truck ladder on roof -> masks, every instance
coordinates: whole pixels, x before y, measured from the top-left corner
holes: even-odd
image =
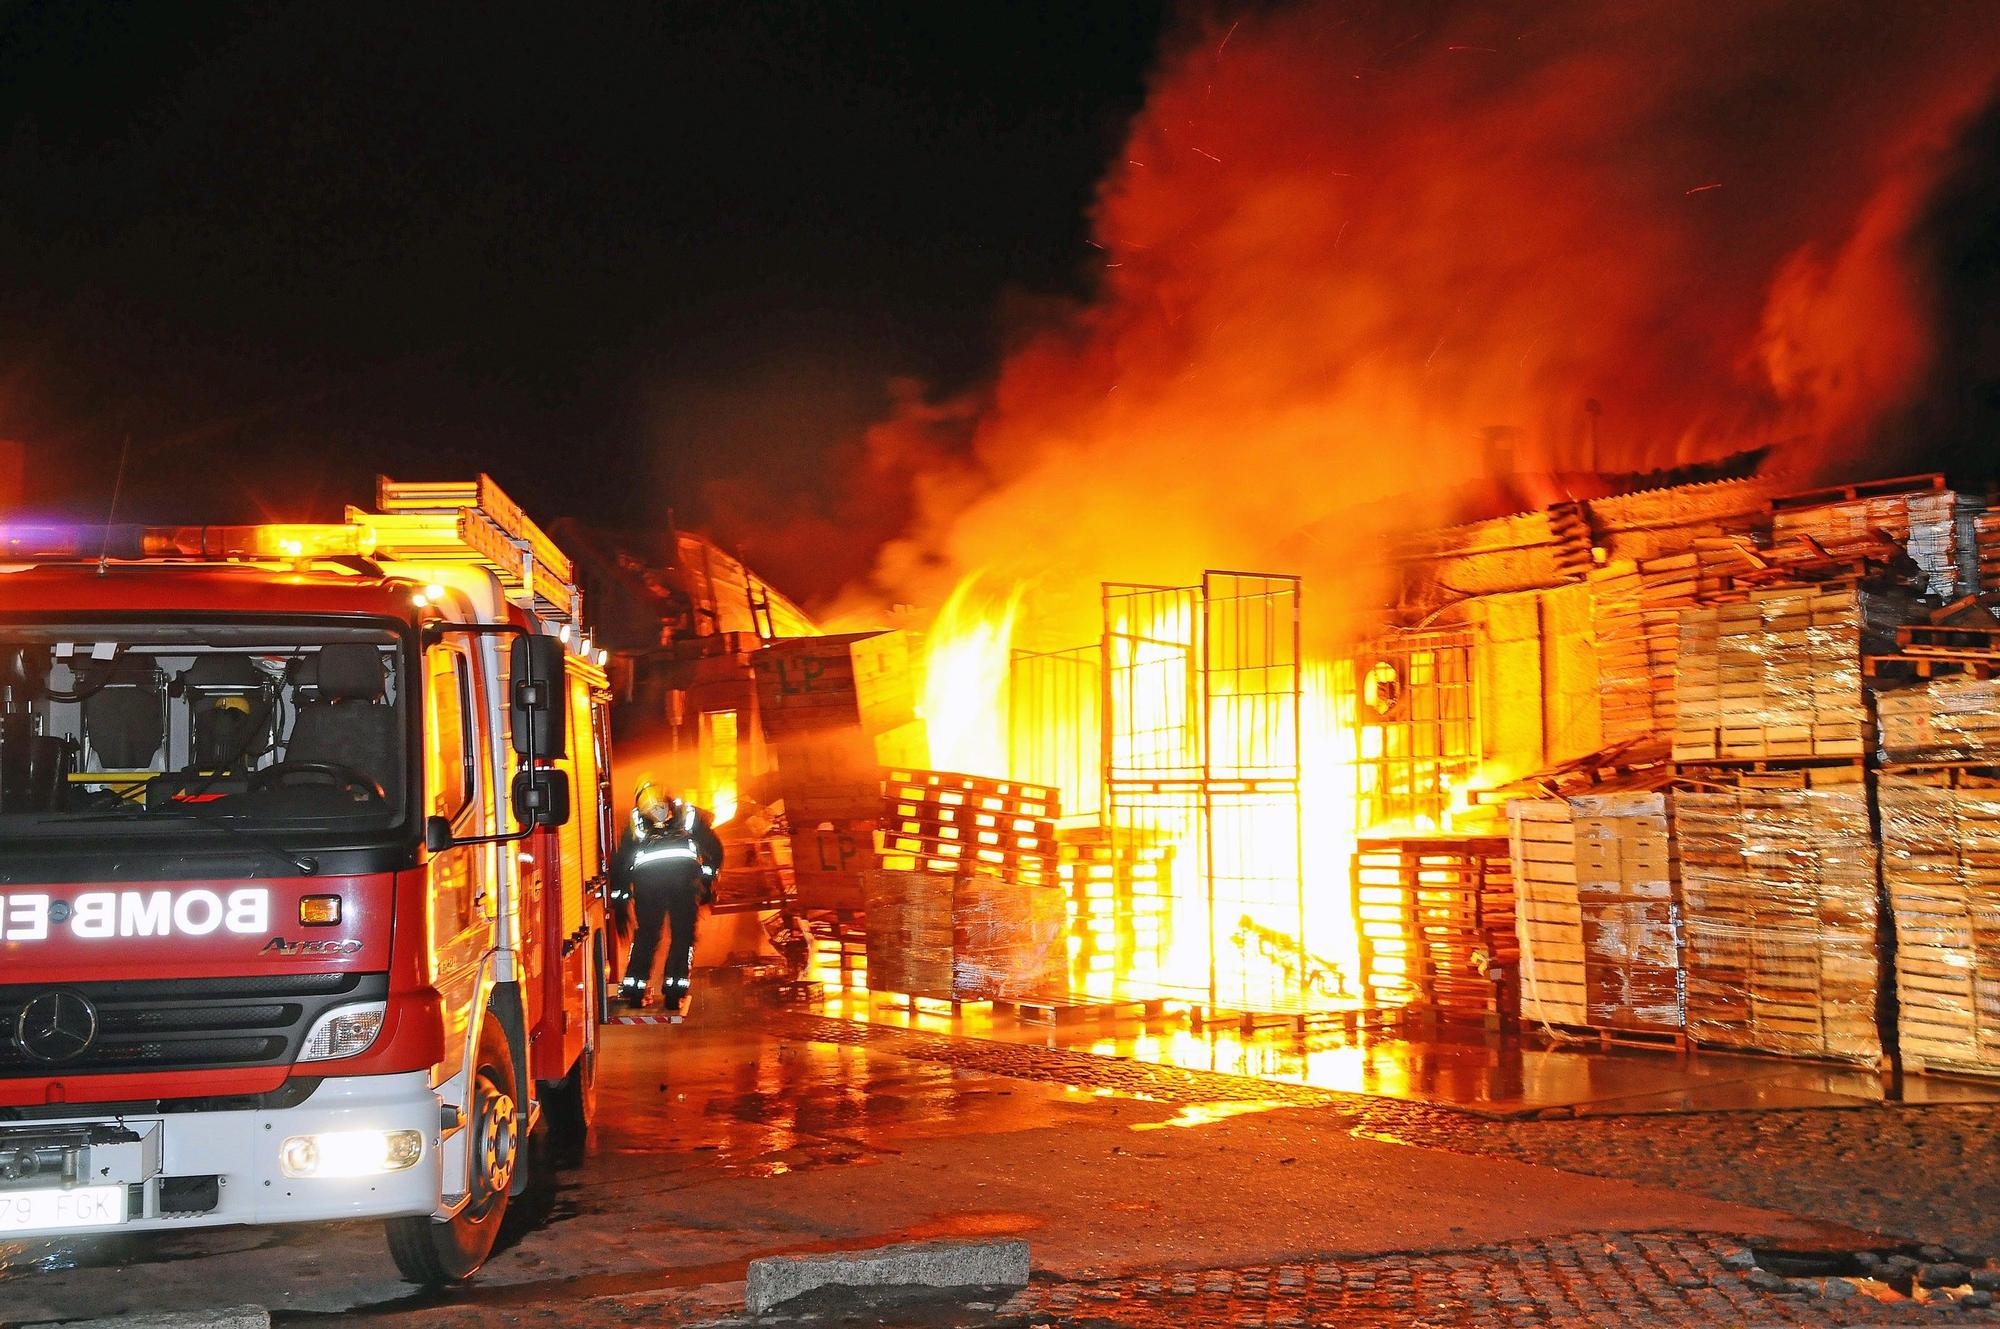
[[[372,528],[377,555],[393,561],[480,563],[494,572],[511,601],[548,619],[569,623],[580,622],[581,607],[572,564],[558,546],[484,473],[472,482],[400,482],[378,476],[378,514],[347,508],[347,523]]]

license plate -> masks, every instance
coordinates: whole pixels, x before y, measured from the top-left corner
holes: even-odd
[[[123,1184],[9,1192],[0,1191],[0,1232],[21,1232],[117,1225],[126,1220],[127,1189]]]

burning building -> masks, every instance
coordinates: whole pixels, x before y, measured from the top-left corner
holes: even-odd
[[[1672,5],[1336,6],[1304,3],[1184,27],[1164,58],[1092,212],[1090,294],[1023,328],[990,383],[952,397],[915,393],[859,443],[832,511],[891,512],[901,526],[867,569],[796,568],[820,589],[828,628],[909,627],[885,605],[936,606],[922,634],[762,646],[759,740],[843,792],[788,823],[790,851],[815,853],[827,933],[878,961],[923,945],[936,963],[897,981],[958,997],[981,989],[938,977],[974,915],[997,917],[989,880],[1060,894],[1067,936],[1045,986],[1094,1001],[1163,1000],[1257,1016],[1379,1004],[1575,1012],[1670,981],[1687,1029],[1694,990],[1752,989],[1759,933],[1715,932],[1701,982],[1678,948],[1645,975],[1589,967],[1590,939],[1661,914],[1653,888],[1689,849],[1648,802],[1507,818],[1509,793],[1562,794],[1608,770],[1663,797],[1689,767],[1721,798],[1745,761],[1850,766],[1871,751],[1873,691],[1846,687],[1881,647],[1871,602],[1812,602],[1890,584],[1902,620],[1942,610],[1974,585],[1979,502],[1934,485],[1802,494],[1825,477],[1888,470],[1926,441],[1897,428],[1952,362],[1937,201],[1958,188],[2000,58],[1977,15],[1751,4],[1719,17]],[[1591,874],[1610,913],[1557,899],[1575,992],[1557,992],[1540,877]],[[1849,810],[1830,784],[1787,823],[1844,835]],[[1718,902],[1760,850],[1707,837]],[[1009,915],[1026,945],[1041,946],[1044,898]],[[865,817],[870,762],[892,777]],[[1665,903],[1691,930],[1692,894]],[[832,695],[799,684],[809,662]]]

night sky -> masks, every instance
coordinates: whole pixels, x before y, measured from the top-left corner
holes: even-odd
[[[5,4],[0,6],[0,436],[29,443],[32,505],[100,517],[129,439],[122,519],[326,518],[370,497],[373,474],[445,479],[487,469],[545,518],[568,512],[612,523],[703,519],[701,491],[711,479],[757,473],[777,492],[819,484],[827,446],[881,415],[896,375],[951,387],[991,368],[1009,304],[1082,291],[1091,191],[1140,101],[1165,20],[1158,4],[639,4],[572,10],[546,6]]]

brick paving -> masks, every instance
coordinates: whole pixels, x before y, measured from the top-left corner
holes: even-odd
[[[1607,1329],[1622,1326],[1841,1326],[2000,1323],[1989,1294],[1939,1293],[1918,1301],[1845,1278],[1784,1279],[1747,1266],[1747,1254],[1725,1239],[1695,1234],[1585,1235],[1464,1250],[1229,1269],[1195,1269],[1090,1281],[1035,1281],[1025,1291],[948,1299],[842,1292],[815,1294],[759,1318],[724,1308],[721,1289],[609,1299],[557,1308],[436,1311],[398,1321],[439,1329],[557,1325],[578,1329],[639,1323],[700,1325],[710,1329],[756,1329],[763,1326],[901,1326],[905,1329],[986,1326],[1014,1329],[1191,1329],[1192,1325],[1284,1329],[1408,1326],[1430,1329]]]
[[[2000,1105],[1879,1106],[1592,1117],[1542,1120],[1498,1119],[1443,1107],[1059,1049],[925,1033],[810,1016],[792,1016],[778,1030],[783,1036],[838,1044],[1011,1077],[1113,1090],[1171,1102],[1208,1102],[1257,1099],[1323,1109],[1346,1116],[1355,1133],[1422,1147],[1493,1156],[1586,1174],[1672,1186],[1715,1198],[1787,1211],[1984,1257],[2000,1257]]]
[[[1925,1291],[1904,1279],[1905,1296],[1845,1265],[1846,1277],[1784,1278],[1721,1234],[1582,1233],[1551,1239],[1273,1266],[1170,1270],[1101,1280],[1061,1281],[1042,1275],[1024,1292],[955,1300],[913,1299],[907,1294],[820,1293],[761,1318],[740,1311],[741,1284],[630,1291],[598,1299],[411,1309],[385,1318],[430,1329],[685,1324],[731,1329],[765,1326],[1054,1329],[1181,1329],[1213,1325],[1292,1329],[1379,1326],[1484,1329],[1597,1329],[1601,1326],[1842,1326],[2000,1323],[1993,1291]],[[1535,1165],[1664,1185],[1887,1233],[1883,1247],[1936,1243],[1923,1259],[2000,1256],[2000,1107],[1980,1105],[1773,1110],[1551,1119],[1501,1119],[1435,1106],[1069,1051],[791,1015],[770,1030],[782,1038],[838,1044],[978,1072],[1185,1103],[1261,1100],[1321,1111],[1349,1131],[1425,1149],[1496,1156]],[[2000,1291],[2000,1274],[1982,1269],[1979,1284]]]

